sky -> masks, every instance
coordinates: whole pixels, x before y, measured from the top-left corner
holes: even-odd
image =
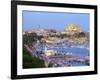
[[[34,29],[40,28],[47,29],[56,29],[58,31],[64,31],[65,27],[66,27],[71,24],[73,24],[79,26],[82,30],[87,32],[88,30],[89,32],[90,20],[90,15],[85,13],[74,13],[60,12],[46,12],[40,11],[42,12],[30,11],[23,11],[22,14],[22,23],[23,29],[24,31]]]

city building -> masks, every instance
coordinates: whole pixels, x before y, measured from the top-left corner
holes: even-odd
[[[73,35],[73,34],[81,32],[81,29],[77,26],[72,24],[68,26],[63,30],[65,31],[61,33],[64,34]]]

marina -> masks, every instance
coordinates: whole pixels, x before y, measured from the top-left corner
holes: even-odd
[[[77,45],[79,46],[70,46],[70,47],[64,44],[65,43],[61,44],[62,43],[58,44],[42,44],[38,42],[36,43],[38,44],[34,45],[35,50],[34,48],[33,53],[34,55],[35,53],[35,56],[40,58],[44,60],[48,65],[49,65],[51,62],[53,67],[69,66],[88,66],[89,64],[89,57],[88,59],[85,57],[89,56],[89,51],[87,47],[85,46],[79,45],[81,46]]]

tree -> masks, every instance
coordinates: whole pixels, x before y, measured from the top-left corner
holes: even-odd
[[[52,29],[51,28],[50,32],[54,33],[58,32],[56,30]]]
[[[26,44],[31,44],[35,41],[37,41],[38,37],[36,33],[28,33],[24,35],[23,38],[23,43]]]
[[[78,35],[78,37],[85,37],[85,33],[84,32],[80,32]]]
[[[41,68],[45,67],[44,62],[44,61],[38,58],[34,57],[33,58],[24,46],[23,51],[23,68]]]

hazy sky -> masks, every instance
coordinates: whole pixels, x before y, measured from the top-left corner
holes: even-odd
[[[22,22],[23,20],[23,30],[28,30],[38,28],[51,29],[55,29],[59,31],[63,31],[65,28],[66,27],[71,24],[77,25],[78,26],[84,31],[89,31],[90,21],[90,17],[89,19],[90,15],[89,14],[85,14],[73,13],[66,13],[68,12],[64,13],[58,12],[57,13],[53,12],[42,12],[28,11],[23,11],[22,20],[23,18]]]

